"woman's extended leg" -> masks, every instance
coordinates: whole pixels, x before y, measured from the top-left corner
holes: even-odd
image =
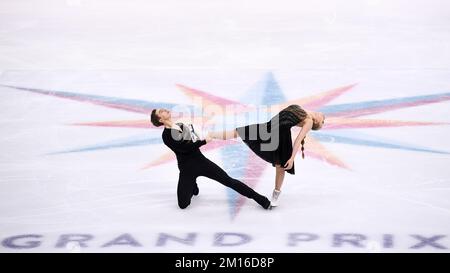
[[[285,171],[284,168],[279,165],[276,165],[276,170],[275,185],[275,189],[279,191],[281,191],[281,187],[283,183],[285,175]]]
[[[285,174],[285,172],[284,168],[279,165],[276,165],[276,171],[275,184],[275,188],[273,192],[271,202],[271,206],[274,207],[278,206],[278,198],[281,192],[281,187],[283,183]]]
[[[238,135],[236,129],[231,130],[216,132],[209,132],[209,136],[214,139],[221,139],[225,140],[230,139],[237,138]]]

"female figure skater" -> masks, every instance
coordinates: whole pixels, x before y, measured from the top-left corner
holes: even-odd
[[[261,158],[270,163],[276,168],[275,187],[272,195],[271,206],[274,207],[278,205],[277,201],[281,191],[281,187],[284,180],[285,171],[291,174],[295,174],[294,161],[298,150],[301,146],[302,157],[304,158],[304,140],[309,130],[317,130],[321,129],[324,123],[325,117],[322,113],[304,110],[298,105],[290,105],[281,111],[266,123],[255,124],[239,127],[233,130],[221,132],[209,132],[210,138],[225,139],[236,138],[238,135],[251,150]],[[290,129],[294,126],[298,126],[302,128],[296,138],[293,146]]]

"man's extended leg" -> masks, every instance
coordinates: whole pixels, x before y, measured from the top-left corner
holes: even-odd
[[[230,177],[226,172],[213,162],[206,158],[201,162],[202,166],[202,170],[199,176],[204,176],[217,181],[222,184],[233,189],[242,195],[255,200],[259,204],[264,208],[267,209],[270,207],[270,202],[265,196],[261,195],[248,186],[242,182],[236,179]]]

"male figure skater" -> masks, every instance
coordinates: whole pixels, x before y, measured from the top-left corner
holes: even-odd
[[[222,169],[203,155],[198,148],[204,145],[212,139],[208,137],[201,141],[190,126],[182,123],[178,123],[174,124],[171,118],[171,113],[168,109],[154,109],[151,114],[151,123],[157,127],[164,125],[164,130],[162,134],[163,141],[176,155],[179,171],[180,171],[177,189],[178,204],[181,209],[188,207],[191,201],[192,196],[200,193],[195,179],[200,176],[204,176],[217,181],[222,184],[255,201],[265,209],[270,209],[270,201],[264,196],[259,194],[245,184],[238,180],[232,178]]]

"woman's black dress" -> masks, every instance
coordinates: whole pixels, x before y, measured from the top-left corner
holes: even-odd
[[[284,166],[291,156],[293,150],[291,134],[291,128],[299,123],[300,119],[293,113],[289,111],[282,110],[269,121],[265,123],[253,124],[236,128],[239,135],[246,145],[257,155],[264,160],[272,164],[273,166],[278,165]],[[292,168],[286,171],[291,174],[295,174],[295,169],[293,164]]]

